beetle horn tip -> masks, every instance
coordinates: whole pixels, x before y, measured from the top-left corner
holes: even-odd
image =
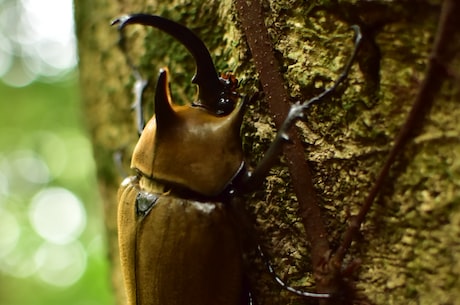
[[[113,26],[121,22],[120,18],[115,18],[117,19],[112,20],[110,24],[112,26]]]
[[[117,25],[119,30],[122,30],[125,26],[131,17],[131,15],[124,15],[122,16],[117,18],[113,20],[112,20],[110,25],[113,26]]]

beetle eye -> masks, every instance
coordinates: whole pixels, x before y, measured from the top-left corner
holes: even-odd
[[[220,96],[216,104],[215,115],[226,115],[230,113],[234,110],[237,98],[240,96],[236,91],[239,85],[237,80],[232,73],[228,72],[223,74],[219,78],[220,83],[223,85],[223,89],[220,93]]]
[[[228,114],[233,111],[233,110],[235,107],[235,103],[232,99],[225,97],[221,97],[218,102],[217,104],[217,108],[216,115],[224,115]]]

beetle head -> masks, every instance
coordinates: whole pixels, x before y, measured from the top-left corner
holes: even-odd
[[[242,102],[238,103],[236,108],[228,115],[217,115],[205,108],[195,105],[178,106],[173,104],[169,90],[167,69],[162,69],[159,76],[155,98],[155,115],[147,124],[137,144],[133,154],[131,166],[139,171],[145,176],[185,188],[206,196],[218,196],[239,171],[243,164],[243,153],[241,143],[240,133],[243,111]]]
[[[138,24],[151,26],[159,29],[171,35],[184,45],[195,58],[197,70],[192,80],[198,87],[198,99],[192,105],[178,106],[173,103],[169,92],[168,73],[167,69],[161,69],[156,90],[155,103],[155,115],[146,125],[137,144],[133,154],[131,166],[147,177],[185,188],[205,196],[216,196],[221,193],[243,166],[243,154],[241,145],[240,132],[242,117],[242,102],[236,104],[240,97],[236,90],[238,84],[237,80],[230,74],[218,76],[209,52],[203,42],[189,29],[177,23],[159,16],[142,14],[135,14],[118,18],[112,24],[118,24],[120,32],[127,24]]]

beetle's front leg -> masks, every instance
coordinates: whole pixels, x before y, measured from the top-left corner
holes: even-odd
[[[362,39],[362,35],[359,26],[353,24],[352,28],[355,32],[355,39],[353,51],[348,61],[339,77],[335,80],[333,85],[318,95],[303,103],[299,102],[292,105],[287,116],[262,160],[258,164],[254,171],[247,173],[242,182],[242,187],[244,190],[249,191],[259,186],[267,175],[269,170],[271,169],[281,153],[284,144],[290,140],[289,131],[293,124],[299,119],[304,118],[305,111],[313,104],[319,102],[332,94],[338,86],[347,76],[355,59]]]
[[[145,126],[145,122],[143,110],[142,100],[143,94],[148,84],[147,80],[143,78],[138,68],[128,54],[126,43],[126,38],[122,29],[119,29],[119,33],[118,46],[122,53],[125,58],[127,64],[130,68],[132,72],[135,82],[133,86],[132,91],[134,95],[134,101],[131,107],[135,112],[136,122],[138,133],[140,136]],[[116,24],[118,21],[116,20],[112,22],[112,25]]]
[[[143,110],[142,99],[143,94],[149,82],[145,79],[143,79],[140,73],[137,69],[133,69],[133,75],[136,80],[133,86],[134,101],[131,107],[135,112],[135,118],[136,116],[138,134],[140,135],[145,127],[145,122]]]

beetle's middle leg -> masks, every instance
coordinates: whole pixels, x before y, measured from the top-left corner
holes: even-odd
[[[262,159],[253,171],[247,173],[242,182],[242,185],[245,190],[249,191],[261,184],[269,171],[277,160],[282,150],[284,143],[290,141],[289,131],[296,120],[304,118],[305,112],[311,105],[320,101],[331,95],[339,85],[341,83],[345,80],[355,60],[362,38],[361,30],[358,25],[353,25],[352,28],[355,32],[355,38],[353,51],[348,61],[339,77],[335,80],[333,85],[318,95],[305,102],[298,102],[292,105],[286,118],[282,124],[274,140]]]

